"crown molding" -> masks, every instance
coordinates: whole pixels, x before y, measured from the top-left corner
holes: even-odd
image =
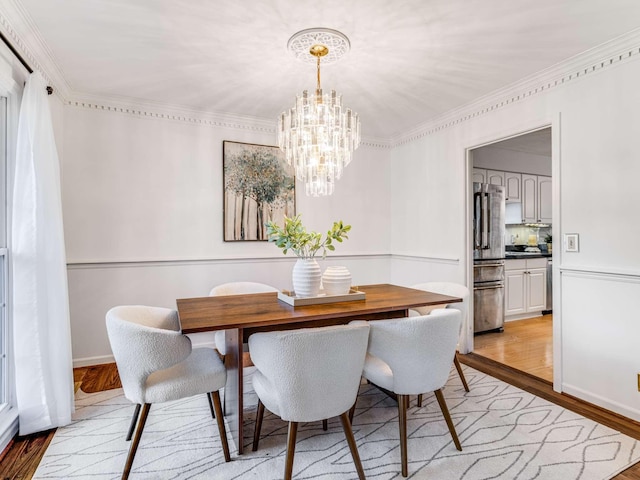
[[[181,106],[143,101],[122,97],[107,97],[88,94],[76,95],[71,99],[64,101],[66,105],[73,107],[132,115],[146,118],[177,121],[194,125],[198,125],[256,131],[263,133],[276,134],[277,119],[227,113],[216,113],[185,108]],[[372,137],[363,137],[361,145],[374,148],[387,149],[393,147],[388,139],[383,139]]]
[[[449,111],[433,119],[418,125],[409,131],[391,138],[392,147],[405,144],[491,112],[549,90],[558,87],[601,71],[633,58],[639,58],[640,50],[640,28],[638,28],[530,76],[488,94],[458,108]]]
[[[9,39],[14,47],[28,63],[32,69],[40,71],[47,83],[53,87],[55,95],[59,96],[63,102],[70,97],[72,89],[67,81],[63,72],[53,54],[44,41],[34,22],[21,4],[15,0],[1,0],[0,5],[0,28],[5,36]]]
[[[259,117],[226,113],[216,113],[185,108],[178,105],[141,101],[124,97],[109,97],[86,94],[78,94],[64,103],[72,107],[126,114],[145,118],[167,120],[182,122],[194,125],[198,125],[256,131],[276,134],[276,120]]]
[[[46,44],[32,19],[18,0],[1,0],[0,5],[0,29],[35,71],[39,70],[65,105],[150,118],[184,122],[190,124],[255,131],[276,134],[276,120],[252,116],[191,110],[180,106],[143,101],[129,98],[97,96],[75,92],[66,79],[63,70]],[[407,132],[388,138],[363,137],[361,144],[368,147],[386,149],[405,144],[499,109],[546,91],[593,74],[640,56],[640,28],[634,30],[503,88],[497,90],[430,120],[419,124]]]

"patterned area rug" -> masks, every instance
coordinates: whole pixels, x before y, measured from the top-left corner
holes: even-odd
[[[475,370],[464,367],[471,392],[465,392],[454,370],[444,391],[463,449],[462,453],[455,449],[434,395],[426,395],[421,408],[416,408],[414,399],[408,415],[408,434],[409,478],[415,479],[594,480],[609,479],[640,459],[639,443],[633,439]],[[131,479],[244,479],[277,480],[283,477],[286,446],[287,423],[265,412],[259,451],[251,452],[256,396],[247,387],[245,455],[233,455],[230,463],[224,463],[217,431],[204,395],[152,407],[135,461]],[[74,423],[58,430],[33,479],[120,479],[129,443],[124,438],[134,409],[119,389],[93,394],[77,393]],[[370,385],[361,385],[353,428],[367,478],[379,480],[401,479],[397,416],[397,407],[392,400]],[[329,421],[329,430],[325,433],[320,422],[300,425],[294,465],[294,479],[357,479],[356,473],[338,418]]]

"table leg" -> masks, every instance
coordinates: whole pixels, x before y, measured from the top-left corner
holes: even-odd
[[[224,398],[226,417],[232,439],[235,444],[238,456],[243,453],[243,329],[234,329],[225,331],[226,342],[225,366],[227,369],[227,380],[224,394]]]

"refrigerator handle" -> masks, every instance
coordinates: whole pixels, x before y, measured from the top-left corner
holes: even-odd
[[[482,243],[481,245],[482,237],[482,202],[481,197],[482,193],[475,193],[474,196],[474,239],[475,249],[479,249],[482,248]]]
[[[486,240],[484,245],[484,249],[490,249],[491,247],[490,242],[491,244],[491,203],[490,194],[488,193],[484,193],[485,201],[486,215],[486,219],[487,223],[485,231],[486,236]]]
[[[500,289],[505,287],[502,283],[497,283],[497,284],[474,286],[473,289],[475,291],[483,290],[496,289]]]

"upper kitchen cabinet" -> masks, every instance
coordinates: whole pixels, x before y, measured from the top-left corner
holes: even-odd
[[[473,177],[473,182],[476,183],[476,182],[481,183],[487,183],[486,178],[487,180],[487,171],[486,169],[476,168],[474,166],[472,175]]]
[[[504,180],[506,203],[516,203],[522,201],[522,176],[520,173],[504,172]]]
[[[504,172],[502,171],[487,170],[486,177],[487,180],[486,183],[494,185],[502,186],[506,185],[504,183]]]
[[[522,207],[523,223],[551,223],[552,219],[552,177],[521,174],[522,192]]]
[[[473,182],[487,183],[489,184],[503,186],[505,187],[505,199],[507,203],[521,202],[521,174],[501,171],[477,168],[473,168]]]
[[[486,183],[494,185],[505,186],[505,172],[501,171],[490,170],[478,168],[473,167],[473,182]]]
[[[552,220],[552,177],[538,176],[538,207],[539,223],[546,223],[551,224]]]

